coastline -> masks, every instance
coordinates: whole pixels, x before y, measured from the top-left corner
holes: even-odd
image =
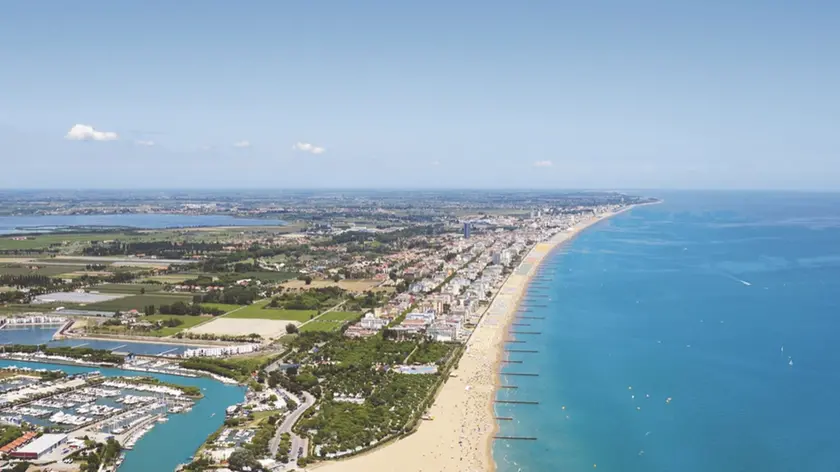
[[[571,230],[558,233],[548,241],[539,243],[533,247],[516,271],[521,270],[526,262],[530,264],[522,281],[516,287],[516,300],[509,309],[505,311],[503,315],[501,335],[493,347],[494,354],[493,375],[493,389],[491,395],[486,401],[489,415],[493,422],[493,429],[489,434],[485,434],[483,440],[485,445],[486,465],[483,470],[490,471],[497,471],[497,465],[493,456],[493,438],[499,433],[499,423],[495,419],[494,400],[501,384],[501,370],[504,357],[504,336],[508,331],[521,302],[534,276],[538,271],[542,263],[556,250],[585,230],[590,228],[617,215],[627,212],[637,207],[661,203],[659,201],[643,204],[631,205],[618,211],[604,214],[590,220],[579,223],[571,228]]]
[[[621,213],[641,205],[632,205],[615,212],[602,214],[597,217],[577,224],[570,230],[557,233],[548,241],[537,243],[527,254],[500,288],[466,344],[464,353],[452,376],[444,382],[428,413],[435,419],[422,421],[416,432],[384,446],[347,459],[322,463],[306,469],[330,472],[389,472],[393,470],[410,471],[482,472],[496,469],[492,453],[493,437],[498,427],[493,409],[503,354],[503,342],[518,306],[539,266],[554,250],[584,230]]]

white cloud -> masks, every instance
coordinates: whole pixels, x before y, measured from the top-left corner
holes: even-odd
[[[291,148],[294,150],[299,151],[308,152],[312,154],[321,154],[325,152],[325,148],[314,145],[310,143],[298,142]]]
[[[141,146],[146,146],[148,147],[156,145],[154,141],[146,140],[138,140],[134,142],[136,143],[134,144]]]
[[[552,167],[553,165],[552,161],[548,160],[544,160],[540,161],[536,161],[533,165],[536,167]]]
[[[438,166],[440,165],[440,161],[436,160],[429,163],[433,166]]]
[[[232,145],[237,148],[247,148],[251,146],[251,143],[247,140],[243,140],[236,142]]]
[[[84,141],[92,140],[93,141],[111,141],[116,140],[119,138],[117,133],[97,130],[91,126],[82,124],[76,124],[69,130],[65,136],[65,139],[71,140]]]

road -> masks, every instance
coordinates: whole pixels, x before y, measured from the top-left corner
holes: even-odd
[[[276,431],[275,435],[269,443],[269,448],[272,457],[276,455],[279,445],[281,433],[290,433],[292,436],[292,445],[290,458],[296,458],[297,454],[298,448],[303,447],[305,455],[307,449],[305,439],[300,437],[292,432],[292,428],[303,413],[315,403],[315,398],[307,392],[303,392],[304,402],[298,406],[295,410],[288,415],[286,417]]]

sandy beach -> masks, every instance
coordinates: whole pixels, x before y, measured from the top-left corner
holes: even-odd
[[[496,470],[492,455],[493,434],[496,428],[493,405],[507,329],[514,316],[517,306],[540,263],[557,247],[585,229],[616,214],[607,213],[578,224],[570,230],[556,234],[551,240],[537,244],[507,279],[468,341],[466,350],[453,377],[447,380],[430,410],[433,420],[422,422],[415,433],[365,454],[341,461],[328,462],[308,468],[326,472],[399,472],[424,471],[480,472]]]

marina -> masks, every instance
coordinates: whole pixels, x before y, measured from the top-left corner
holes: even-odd
[[[194,378],[116,369],[99,369],[77,366],[33,363],[14,360],[0,359],[0,368],[9,368],[37,370],[60,370],[71,376],[40,388],[52,388],[55,393],[30,402],[24,401],[12,409],[7,406],[0,410],[0,420],[13,424],[24,422],[53,427],[65,432],[71,439],[87,435],[91,437],[116,437],[126,449],[124,461],[119,468],[120,472],[136,472],[152,470],[173,470],[196,450],[208,435],[222,424],[226,407],[244,399],[244,387],[231,386],[203,377]],[[154,378],[162,382],[199,388],[204,397],[197,401],[190,400],[164,385],[134,383],[139,376]],[[27,384],[31,391],[38,382]]]

